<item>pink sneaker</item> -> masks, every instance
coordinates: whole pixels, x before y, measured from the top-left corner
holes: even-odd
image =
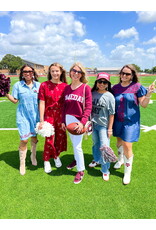
[[[81,182],[83,178],[84,174],[84,172],[82,171],[79,172],[78,171],[74,179],[74,183],[77,184]]]

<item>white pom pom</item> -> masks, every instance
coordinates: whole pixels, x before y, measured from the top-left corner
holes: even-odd
[[[36,133],[44,137],[49,137],[53,135],[54,135],[55,131],[54,133],[54,129],[53,125],[52,125],[48,122],[44,121],[43,126],[42,124],[42,129],[39,129],[40,122],[38,122],[35,129]]]

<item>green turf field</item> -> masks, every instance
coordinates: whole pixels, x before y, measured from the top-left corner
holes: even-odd
[[[26,173],[23,177],[19,173],[19,163],[18,150],[19,138],[17,130],[0,130],[0,179],[1,183],[0,194],[0,218],[3,219],[156,219],[155,180],[155,168],[156,163],[155,150],[156,131],[150,131],[146,133],[142,131],[139,142],[134,144],[134,160],[131,183],[125,187],[122,183],[123,173],[123,167],[119,170],[114,170],[112,163],[111,168],[110,182],[103,182],[102,175],[100,171],[100,167],[90,169],[88,165],[92,159],[91,149],[92,145],[91,135],[87,140],[83,140],[83,146],[86,168],[84,179],[79,185],[74,185],[73,181],[76,170],[68,171],[65,166],[73,160],[73,153],[71,143],[68,137],[68,151],[62,153],[61,158],[63,165],[60,169],[56,169],[52,160],[51,162],[53,170],[50,174],[44,173],[43,168],[42,154],[44,142],[44,138],[39,136],[39,140],[37,152],[38,166],[32,166],[30,160],[30,151],[28,151],[26,165]],[[16,106],[10,102],[5,97],[0,99],[0,128],[15,128],[16,124],[15,120]],[[156,124],[156,94],[152,95],[153,104],[151,104],[145,109],[141,108],[141,124],[151,126]],[[153,82],[155,76],[141,77],[140,81],[143,85],[147,86]],[[111,147],[116,151],[116,142],[114,137],[111,138]],[[113,84],[118,82],[118,77],[110,77]],[[94,77],[89,77],[89,84],[92,86],[95,79]],[[18,79],[14,77],[11,80],[13,85]],[[40,82],[45,81],[45,78],[40,78]]]

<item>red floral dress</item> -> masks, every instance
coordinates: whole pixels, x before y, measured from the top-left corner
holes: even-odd
[[[62,152],[67,150],[67,139],[66,132],[62,130],[61,126],[62,122],[62,111],[64,99],[63,94],[65,88],[67,84],[65,83],[57,84],[51,82],[51,81],[48,81],[41,83],[39,91],[39,100],[41,100],[45,101],[45,106],[44,121],[46,121],[53,125],[55,130],[55,135],[48,137],[45,138],[45,143],[44,147],[43,160],[48,162],[50,158],[54,158],[56,159],[60,154]]]

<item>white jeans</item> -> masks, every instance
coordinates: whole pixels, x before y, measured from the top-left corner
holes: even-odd
[[[73,147],[74,153],[74,157],[76,161],[77,172],[78,171],[83,171],[85,170],[84,157],[82,148],[82,144],[83,134],[81,135],[73,135],[69,133],[70,137]],[[67,125],[74,122],[81,122],[78,119],[71,115],[66,115],[66,125]]]

